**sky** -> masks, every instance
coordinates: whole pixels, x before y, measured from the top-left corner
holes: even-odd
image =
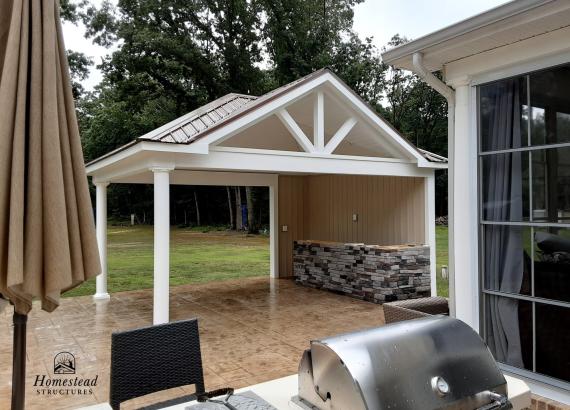
[[[367,0],[355,7],[354,29],[362,38],[373,37],[375,45],[380,49],[387,44],[391,37],[397,33],[410,39],[415,39],[500,5],[509,1],[507,0]],[[63,28],[66,48],[83,52],[94,60],[97,65],[110,50],[94,45],[91,41],[84,38],[84,28],[81,24],[77,26],[65,22]],[[93,66],[89,78],[84,81],[84,87],[89,91],[101,81],[101,73]],[[90,0],[92,4],[99,5],[102,0]]]

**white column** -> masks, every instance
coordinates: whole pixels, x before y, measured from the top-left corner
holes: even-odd
[[[431,275],[430,278],[431,296],[437,296],[437,283],[436,260],[436,246],[435,223],[435,171],[432,171],[424,180],[425,206],[424,204],[425,214],[425,241],[430,248],[430,271]]]
[[[93,296],[94,300],[108,300],[110,296],[107,290],[107,190],[108,182],[96,182],[96,233],[100,258],[101,272],[96,278],[96,292]]]
[[[469,325],[478,332],[479,328],[479,300],[478,245],[478,217],[477,206],[478,202],[477,183],[477,139],[475,127],[475,107],[469,81],[466,79],[460,83],[454,84],[456,91],[455,126],[455,140],[453,146],[453,160],[452,164],[454,173],[452,198],[454,210],[454,217],[449,230],[453,230],[453,255],[451,259],[453,264],[450,268],[450,286],[454,287],[455,316]]]
[[[278,246],[279,228],[278,217],[279,213],[278,206],[278,175],[276,175],[274,183],[269,186],[269,198],[270,220],[270,274],[271,278],[279,278],[279,251]]]
[[[172,169],[162,168],[153,168],[152,171],[154,175],[154,290],[153,313],[153,324],[167,323],[169,320],[169,242],[170,238],[169,193],[169,173]]]

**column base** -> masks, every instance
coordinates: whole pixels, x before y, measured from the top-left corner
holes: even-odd
[[[108,293],[97,293],[93,295],[93,299],[96,301],[109,300],[110,298],[110,294]]]

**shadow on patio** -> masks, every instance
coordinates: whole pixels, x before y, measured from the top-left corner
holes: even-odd
[[[237,388],[289,375],[295,373],[303,350],[308,347],[308,340],[364,328],[382,325],[384,321],[381,306],[326,292],[298,286],[288,279],[250,278],[179,286],[171,289],[171,321],[199,317],[201,343],[206,389],[230,386]],[[53,314],[45,313],[36,305],[30,315],[28,330],[28,363],[26,393],[27,408],[73,408],[108,401],[111,332],[152,325],[152,289],[112,294],[110,301],[94,303],[91,296],[66,298]],[[98,378],[92,394],[57,395],[41,396],[33,386],[37,375],[53,376],[53,357],[61,351],[69,351],[76,356],[77,375],[82,378]],[[0,316],[0,358],[2,363],[11,364],[11,308],[7,308]],[[8,408],[10,399],[11,366],[0,368],[0,408]],[[191,387],[153,396],[153,401],[193,392]],[[135,401],[129,403],[133,406],[143,403]]]

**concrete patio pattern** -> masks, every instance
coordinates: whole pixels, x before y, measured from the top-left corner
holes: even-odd
[[[179,286],[171,289],[171,321],[197,317],[199,321],[206,390],[229,386],[238,388],[296,373],[299,360],[310,339],[381,325],[384,321],[381,306],[328,292],[301,287],[286,279],[250,278],[244,279]],[[152,324],[152,289],[111,294],[111,301],[94,303],[90,296],[63,299],[60,307],[51,314],[42,311],[37,303],[29,316],[28,333],[28,361],[26,391],[27,409],[68,409],[108,401],[111,332],[146,326]],[[63,351],[71,352],[76,357],[77,377],[99,377],[91,395],[40,395],[34,387],[36,375],[47,375],[53,377],[53,361],[56,354]],[[11,391],[12,328],[11,323],[12,310],[9,306],[0,316],[0,409],[9,408]],[[184,387],[127,402],[122,408],[135,408],[144,404],[192,393],[193,387]]]

